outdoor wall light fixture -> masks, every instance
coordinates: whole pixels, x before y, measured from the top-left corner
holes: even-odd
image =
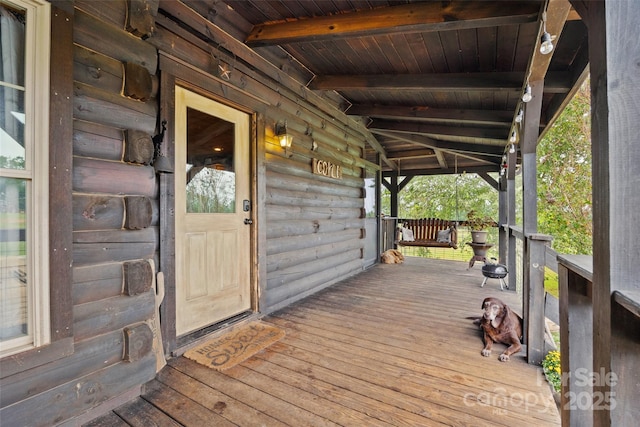
[[[285,149],[285,154],[287,157],[291,157],[290,150],[292,146],[293,136],[287,132],[287,124],[285,120],[284,122],[280,122],[276,123],[274,132],[279,142],[281,147]]]
[[[527,85],[524,92],[522,96],[522,101],[526,103],[530,102],[532,98],[532,90],[530,85],[528,83]]]

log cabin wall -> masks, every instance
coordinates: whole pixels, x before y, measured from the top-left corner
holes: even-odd
[[[73,79],[73,115],[59,118],[73,123],[72,199],[72,255],[73,350],[68,356],[7,376],[2,372],[0,400],[0,424],[5,425],[51,426],[79,417],[92,418],[95,408],[106,402],[115,405],[140,393],[141,385],[153,378],[156,372],[156,358],[152,350],[155,295],[152,285],[158,249],[158,196],[156,175],[150,163],[153,155],[152,137],[155,132],[158,113],[157,51],[136,33],[135,24],[126,1],[103,2],[78,1],[68,19],[73,21],[73,75],[69,74],[67,79]],[[61,72],[55,69],[57,52],[53,52],[52,73]]]
[[[79,0],[74,2],[73,31],[73,117],[62,117],[73,121],[73,156],[72,179],[73,240],[72,292],[73,304],[73,354],[2,379],[0,401],[2,425],[49,425],[90,418],[140,393],[140,387],[155,376],[156,360],[153,350],[153,317],[157,314],[152,280],[160,263],[160,184],[152,165],[153,141],[161,116],[159,100],[161,73],[179,74],[178,68],[160,70],[160,58],[170,57],[179,67],[200,71],[184,74],[190,83],[255,113],[257,131],[254,158],[256,269],[260,313],[271,312],[363,270],[364,167],[372,166],[362,159],[367,138],[372,138],[363,126],[346,117],[331,98],[321,97],[305,88],[309,73],[284,58],[264,50],[262,58],[204,18],[208,10],[198,10],[204,3],[163,2],[126,0],[102,2]],[[274,136],[274,123],[285,120],[295,140],[290,153],[285,153]],[[314,160],[340,167],[340,176],[325,176],[313,173]],[[221,78],[217,72],[220,59],[233,66],[229,81]],[[240,17],[235,16],[233,25],[243,25]]]
[[[259,52],[260,56],[233,37],[235,27],[249,24],[226,7],[210,2],[160,2],[155,32],[147,41],[161,52],[160,71],[173,74],[220,99],[227,100],[256,114],[258,123],[255,170],[257,234],[257,274],[260,297],[259,309],[262,314],[273,311],[362,270],[363,264],[364,210],[364,168],[371,165],[363,159],[367,138],[373,138],[364,127],[343,114],[333,99],[319,96],[305,87],[311,77],[308,71],[297,67],[287,58],[265,50]],[[295,141],[288,154],[279,145],[274,135],[275,124],[285,122]],[[313,174],[314,159],[341,167],[341,178]],[[220,65],[232,71],[228,76],[221,76]]]

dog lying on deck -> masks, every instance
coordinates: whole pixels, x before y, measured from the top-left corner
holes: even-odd
[[[479,325],[483,331],[483,337],[485,345],[481,353],[485,357],[490,356],[493,343],[502,343],[509,346],[499,357],[499,360],[504,362],[509,360],[510,355],[517,353],[521,350],[522,326],[522,319],[505,304],[500,299],[489,297],[484,299],[482,306],[484,312],[482,317],[473,318],[475,323]]]
[[[381,254],[381,262],[386,264],[403,263],[404,259],[404,258],[403,254],[399,251],[395,249],[390,249],[388,250],[387,250]]]

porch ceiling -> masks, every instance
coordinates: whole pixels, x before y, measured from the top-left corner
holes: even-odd
[[[584,78],[588,60],[586,27],[567,0],[527,1],[468,1],[296,0],[225,0],[227,7],[212,6],[209,18],[263,55],[282,57],[284,52],[292,57],[291,67],[300,69],[308,87],[337,102],[346,113],[363,122],[380,143],[366,151],[367,159],[375,162],[377,153],[381,154],[383,171],[397,170],[401,173],[430,174],[452,173],[455,169],[471,171],[497,171],[521,104],[521,95],[528,82],[545,81],[539,130],[541,136],[548,129]],[[556,37],[552,54],[539,54],[543,13],[546,9],[548,32]]]

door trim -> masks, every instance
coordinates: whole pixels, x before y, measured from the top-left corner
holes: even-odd
[[[176,331],[179,337],[224,321],[252,308],[251,287],[251,191],[250,154],[251,115],[178,85],[175,88],[176,96],[175,173],[176,287]],[[220,147],[221,165],[208,167],[204,157],[215,156],[213,146]],[[198,194],[193,196],[194,206],[189,203],[190,189]],[[213,137],[210,133],[212,124],[220,135]],[[190,173],[186,173],[185,164],[194,163]],[[192,155],[200,156],[190,161]],[[202,206],[203,198],[208,201]],[[222,199],[223,205],[216,204]],[[219,160],[209,160],[213,164]]]
[[[160,69],[161,93],[159,122],[167,120],[166,129],[161,149],[162,154],[175,164],[175,89],[177,85],[228,106],[242,111],[250,115],[250,140],[249,144],[250,160],[250,192],[253,199],[251,215],[253,222],[250,241],[250,255],[251,259],[250,280],[251,310],[249,316],[257,316],[260,310],[260,303],[258,255],[258,244],[260,225],[258,219],[264,216],[257,201],[260,193],[257,187],[261,180],[257,179],[258,150],[260,137],[257,132],[260,125],[256,111],[228,99],[221,93],[220,84],[216,79],[200,72],[197,80],[201,87],[185,80],[193,74],[193,69],[187,68],[161,53]],[[164,355],[179,355],[181,348],[197,339],[201,338],[202,334],[194,333],[185,335],[178,340],[176,333],[176,325],[175,228],[175,176],[171,174],[159,174],[159,224],[160,234],[158,271],[162,271],[165,279],[165,297],[160,308]],[[211,325],[212,331],[231,325],[224,321],[219,325]],[[251,103],[251,99],[245,97],[239,92],[239,98]]]

